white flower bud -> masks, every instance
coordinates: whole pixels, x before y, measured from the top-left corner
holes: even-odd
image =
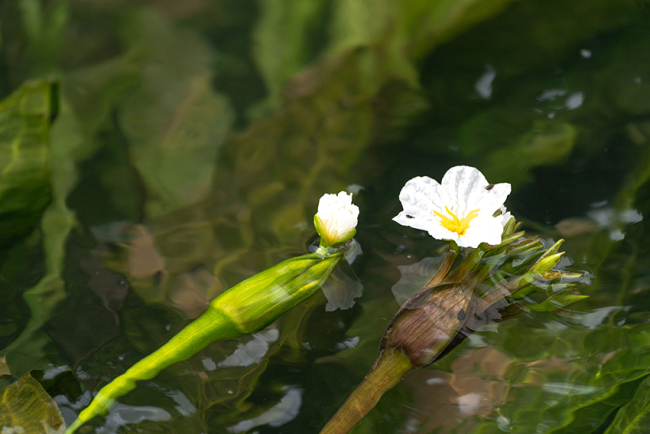
[[[359,214],[359,210],[357,206],[352,204],[352,195],[342,191],[338,195],[332,194],[326,194],[322,196],[319,202],[318,211],[314,218],[316,229],[321,237],[321,244],[330,247],[335,247],[348,240],[353,237],[356,232],[357,219]]]

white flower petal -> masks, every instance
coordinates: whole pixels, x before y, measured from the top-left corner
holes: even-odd
[[[502,207],[511,189],[510,184],[489,184],[478,169],[466,166],[457,166],[448,170],[440,184],[428,177],[417,177],[408,181],[400,193],[399,197],[404,209],[393,220],[403,225],[426,231],[434,238],[456,241],[461,247],[477,247],[480,243],[499,244],[504,226],[511,216],[508,212],[494,218],[494,213]]]
[[[507,197],[511,191],[511,186],[507,183],[502,183],[498,184],[494,184],[488,191],[484,188],[482,193],[477,201],[477,206],[483,211],[492,214],[502,207]]]
[[[407,182],[400,192],[399,198],[405,211],[400,212],[393,220],[405,226],[409,226],[421,230],[428,230],[431,226],[436,224],[435,216],[431,211],[434,207],[434,202],[431,198],[437,198],[440,185],[433,179],[426,177],[416,177]]]
[[[352,204],[352,195],[342,191],[338,195],[332,194],[325,194],[320,198],[317,215],[323,224],[323,231],[326,233],[320,233],[321,237],[325,237],[330,245],[340,242],[345,241],[347,236],[356,228],[358,221],[359,210],[357,206]]]
[[[475,204],[479,202],[480,196],[485,189],[489,184],[480,171],[476,168],[465,166],[457,166],[448,170],[443,177],[441,184],[456,203],[459,209],[451,210],[465,216],[472,209],[467,209],[467,204]]]
[[[495,218],[486,213],[480,215],[472,220],[471,224],[459,243],[459,246],[464,247],[476,247],[483,242],[493,245],[499,244],[501,241],[501,236],[503,232],[503,226],[500,219]]]

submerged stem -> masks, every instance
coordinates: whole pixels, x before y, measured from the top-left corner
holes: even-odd
[[[106,414],[116,400],[136,387],[136,382],[153,378],[163,369],[175,363],[186,360],[215,341],[256,332],[269,325],[288,309],[292,308],[313,295],[327,279],[335,265],[344,257],[341,252],[333,252],[323,256],[312,254],[286,260],[236,285],[213,300],[205,313],[187,326],[167,343],[144,359],[134,365],[123,374],[101,389],[89,406],[80,413],[78,418],[64,433],[71,434],[79,427],[96,416]]]
[[[80,413],[78,418],[65,432],[66,434],[73,433],[77,428],[97,415],[103,415],[111,408],[116,399],[134,389],[137,381],[154,378],[163,369],[173,364],[186,360],[216,340],[240,336],[241,332],[235,323],[220,311],[216,309],[210,309],[192,323],[182,330],[167,343],[153,353],[136,363],[123,374],[101,389],[94,398],[90,405]]]
[[[399,350],[389,348],[383,351],[373,367],[363,381],[348,398],[345,403],[325,426],[320,434],[347,434],[357,422],[372,410],[384,393],[400,381],[403,376],[415,367],[405,353]]]

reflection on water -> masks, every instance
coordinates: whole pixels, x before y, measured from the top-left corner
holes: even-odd
[[[269,348],[269,344],[278,340],[279,332],[276,328],[271,328],[252,335],[252,340],[243,345],[240,343],[234,353],[218,364],[219,367],[225,367],[240,366],[244,367],[259,363],[266,354]]]
[[[361,210],[355,254],[322,291],[255,335],[216,343],[120,399],[106,419],[93,420],[89,431],[309,433],[318,431],[376,360],[380,336],[399,307],[435,271],[442,244],[390,221],[399,209],[398,189],[414,175],[438,177],[454,164],[475,165],[492,180],[514,184],[507,208],[546,241],[566,238],[566,270],[589,272],[580,289],[592,297],[560,315],[536,313],[481,329],[433,367],[411,373],[361,423],[360,432],[395,433],[606,432],[613,420],[635,416],[634,395],[643,393],[650,363],[650,262],[648,216],[650,212],[650,41],[647,0],[572,0],[483,0],[472,2],[368,2],[352,0],[310,3],[241,1],[128,3],[115,1],[2,3],[0,55],[0,93],[4,99],[28,78],[60,77],[59,111],[49,133],[53,172],[44,180],[55,201],[29,215],[41,223],[32,233],[5,244],[0,255],[0,355],[5,353],[14,376],[38,368],[49,369],[44,381],[54,381],[70,365],[76,387],[51,386],[50,390],[69,424],[98,388],[168,340],[227,288],[279,261],[301,253],[313,233],[311,220],[319,196],[352,187]],[[44,199],[25,195],[24,202],[45,205]],[[13,141],[0,134],[0,158],[6,146]]]
[[[130,406],[117,403],[111,410],[106,419],[106,424],[98,429],[96,433],[107,434],[118,432],[119,427],[126,425],[139,423],[145,421],[160,422],[169,421],[172,417],[168,412],[158,407],[144,406]]]
[[[268,425],[272,427],[279,427],[293,420],[297,415],[300,409],[302,402],[302,390],[289,387],[285,387],[283,391],[287,393],[281,399],[279,403],[268,410],[258,417],[251,419],[242,421],[233,426],[228,428],[228,431],[232,433],[240,433],[245,432],[255,427],[262,425]]]

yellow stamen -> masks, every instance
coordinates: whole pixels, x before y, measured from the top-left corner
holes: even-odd
[[[456,233],[460,236],[465,235],[466,230],[469,228],[471,220],[478,216],[479,209],[472,210],[461,220],[445,206],[446,211],[451,217],[451,218],[444,215],[433,210],[433,212],[436,216],[440,217],[442,226],[451,231]]]

